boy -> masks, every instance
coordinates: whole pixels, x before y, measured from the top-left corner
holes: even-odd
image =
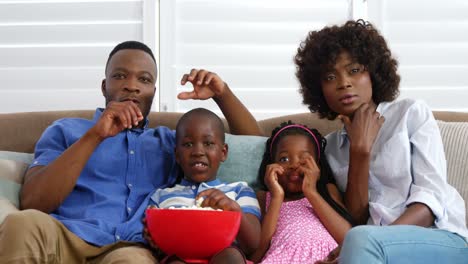
[[[197,204],[202,198],[201,207],[210,207],[217,209],[242,212],[242,218],[237,238],[239,248],[246,254],[252,253],[258,245],[260,234],[260,212],[259,205],[254,192],[245,182],[238,182],[226,184],[215,178],[221,162],[225,161],[227,157],[228,147],[225,142],[224,127],[220,118],[211,111],[201,108],[196,108],[183,115],[176,126],[176,144],[175,151],[176,161],[183,171],[183,178],[181,182],[170,188],[159,189],[152,195],[150,203],[160,208],[179,207],[190,207]],[[235,247],[229,247],[214,255],[209,263],[244,263],[245,259],[243,254]],[[176,257],[170,256],[169,260],[181,261]]]

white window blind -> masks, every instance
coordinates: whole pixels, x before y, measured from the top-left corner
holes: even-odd
[[[99,87],[104,76],[104,69],[108,54],[117,43],[126,40],[136,40],[143,41],[154,48],[156,32],[154,25],[156,10],[154,0],[116,0],[112,1],[106,0],[66,0],[59,1],[53,0],[5,1],[0,0],[0,81],[0,92],[3,102],[0,106],[0,112],[15,112],[78,109],[92,109],[105,104]]]
[[[378,1],[368,1],[369,7],[369,19],[377,24],[386,38],[390,46],[400,63],[400,74],[402,78],[401,87],[401,97],[421,98],[425,100],[433,110],[468,111],[468,105],[466,101],[468,97],[468,50],[468,0],[450,0],[446,1],[432,0],[380,0]]]
[[[181,76],[192,68],[204,68],[218,73],[242,101],[258,119],[291,113],[307,111],[298,92],[298,83],[295,77],[294,56],[300,43],[310,30],[318,29],[328,24],[341,23],[350,18],[350,2],[346,0],[296,0],[292,1],[276,0],[237,0],[233,1],[221,0],[160,0],[160,32],[161,38],[160,47],[161,65],[160,69],[161,97],[161,109],[169,111],[184,111],[201,106],[209,108],[219,113],[218,108],[213,101],[180,101],[175,97],[179,91],[192,89],[179,86]]]

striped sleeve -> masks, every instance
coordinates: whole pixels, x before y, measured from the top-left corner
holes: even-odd
[[[236,194],[235,199],[236,201],[240,206],[244,214],[245,213],[249,213],[254,215],[260,220],[261,215],[260,208],[256,195],[254,191],[251,187],[248,186],[246,182],[238,182],[229,184],[232,187],[234,187]]]

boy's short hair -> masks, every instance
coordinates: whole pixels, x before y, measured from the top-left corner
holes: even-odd
[[[106,63],[105,71],[107,72],[107,68],[110,61],[114,54],[121,50],[132,49],[140,50],[145,52],[150,55],[153,60],[157,66],[157,64],[154,55],[151,49],[145,44],[141,42],[137,41],[124,41],[115,46],[111,52],[110,53]]]
[[[214,125],[214,126],[218,133],[222,142],[225,143],[225,131],[224,124],[220,117],[213,112],[207,109],[203,108],[196,108],[189,111],[182,115],[180,119],[178,121],[176,127],[176,143],[179,140],[178,135],[181,128],[184,123],[193,116],[198,116],[205,117],[211,121]]]
[[[381,34],[369,23],[362,20],[350,21],[341,26],[330,26],[317,31],[311,31],[305,40],[301,42],[294,60],[296,65],[296,75],[299,80],[301,86],[300,91],[303,97],[303,103],[308,106],[310,112],[317,112],[321,118],[335,119],[338,115],[329,108],[324,98],[321,86],[321,76],[324,70],[335,65],[338,55],[344,51],[349,52],[350,56],[360,64],[362,64],[369,73],[372,83],[372,98],[374,103],[378,104],[385,101],[392,101],[399,95],[399,87],[400,77],[397,72],[397,68],[398,62],[393,58],[385,40]]]

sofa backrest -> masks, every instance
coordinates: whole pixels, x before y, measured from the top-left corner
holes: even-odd
[[[13,113],[0,114],[0,150],[32,153],[36,142],[39,138],[44,130],[56,120],[62,118],[72,117],[89,119],[93,118],[94,110],[70,110],[66,111],[53,111],[35,112]],[[266,119],[258,121],[259,125],[264,132],[264,136],[268,136],[274,128],[282,122],[290,120],[294,122],[301,123],[317,129],[324,135],[339,128],[341,125],[339,121],[331,121],[324,119],[319,119],[316,114],[308,113],[299,113]],[[175,112],[151,112],[149,116],[149,127],[164,126],[175,129],[176,123],[183,113]],[[436,119],[451,122],[468,122],[468,113],[448,112],[434,112]],[[225,121],[226,132],[229,132],[229,127]]]

